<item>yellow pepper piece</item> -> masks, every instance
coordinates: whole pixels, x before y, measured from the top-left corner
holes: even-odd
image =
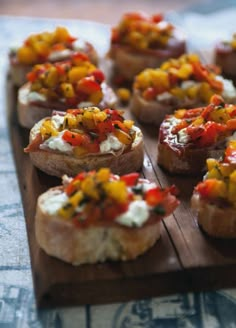
[[[68,83],[62,83],[61,85],[61,89],[64,97],[66,98],[70,98],[75,96],[75,94],[72,84]]]
[[[175,117],[179,119],[183,118],[186,112],[186,109],[178,109],[180,110],[176,110],[174,113]]]
[[[119,98],[121,102],[127,102],[129,101],[131,97],[131,93],[129,89],[125,88],[119,88],[116,93],[117,93],[117,95]]]
[[[122,203],[126,201],[128,196],[125,182],[123,181],[111,181],[113,182],[108,182],[104,183],[103,187],[107,195],[116,201]]]
[[[55,87],[58,82],[59,76],[58,77],[58,72],[56,68],[52,66],[48,71],[48,73],[46,77],[45,76],[45,80],[44,82],[47,87],[51,88]]]
[[[78,128],[78,124],[77,117],[75,115],[68,113],[67,113],[64,118],[64,128],[74,129]]]
[[[123,131],[119,129],[115,129],[114,132],[114,134],[120,142],[126,145],[130,145],[132,142],[132,137],[130,135]]]
[[[97,90],[99,91],[94,92],[89,95],[88,101],[94,104],[94,105],[98,105],[101,101],[103,98],[103,94],[102,90]]]
[[[85,195],[90,197],[96,200],[100,199],[99,198],[99,192],[97,188],[96,190],[96,184],[94,178],[91,176],[87,176],[86,179],[81,182],[81,189],[82,191]]]
[[[226,123],[230,118],[229,112],[224,108],[220,108],[222,109],[217,109],[213,110],[210,114],[210,119],[218,123]]]
[[[96,177],[96,179],[98,183],[103,183],[108,181],[110,177],[110,169],[106,168],[102,168],[97,172]]]
[[[131,129],[133,127],[134,123],[134,121],[132,120],[124,120],[123,122],[124,126],[128,129]]]
[[[106,120],[107,118],[107,114],[103,111],[99,111],[101,112],[94,113],[94,120],[97,122],[102,122]]]
[[[43,138],[47,138],[53,136],[57,136],[59,132],[58,131],[53,125],[51,120],[49,119],[47,120],[45,120],[41,126],[40,131],[41,134]]]
[[[68,30],[64,27],[58,26],[60,27],[57,27],[53,34],[53,39],[54,43],[61,42],[63,43],[68,42],[69,36],[70,36]]]
[[[17,52],[17,57],[19,62],[23,64],[30,65],[36,62],[37,60],[37,55],[35,51],[31,48],[27,46],[22,46],[24,47],[19,48]]]
[[[88,71],[87,67],[83,66],[78,66],[80,67],[72,67],[68,73],[69,82],[72,83],[74,83],[78,81],[82,78],[86,76],[87,76],[88,72]]]
[[[74,213],[75,210],[73,205],[69,202],[67,202],[67,203],[62,206],[64,207],[61,207],[58,211],[58,215],[59,215],[64,219],[70,219]]]

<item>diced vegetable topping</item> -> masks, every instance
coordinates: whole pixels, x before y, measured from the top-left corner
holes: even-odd
[[[35,138],[26,149],[26,151],[33,151],[38,150],[40,144],[38,140],[41,140],[41,144],[46,142],[50,138],[58,138],[59,133],[63,141],[71,145],[73,149],[74,156],[79,157],[91,153],[96,153],[100,152],[100,144],[107,139],[109,135],[115,136],[125,149],[130,146],[135,138],[136,133],[133,127],[134,122],[130,120],[125,120],[122,111],[109,109],[101,110],[96,107],[86,107],[88,108],[70,109],[65,113],[61,112],[57,115],[57,112],[43,122],[40,128],[40,138]],[[56,124],[58,116],[61,118],[61,124]],[[34,144],[37,141],[37,145],[35,147]]]
[[[207,159],[207,165],[208,171],[203,182],[201,182],[194,188],[202,197],[211,201],[216,201],[225,205],[227,204],[236,207],[236,141],[234,140],[230,141],[225,151],[225,155],[223,160],[219,161],[211,158]]]
[[[70,35],[68,31],[65,27],[58,27],[52,32],[45,32],[37,34],[33,34],[28,37],[24,42],[23,46],[17,50],[17,58],[20,63],[30,65],[45,62],[48,58],[51,53],[59,51],[62,51],[66,49],[72,49],[72,45],[77,38]]]
[[[208,102],[214,93],[221,94],[223,90],[223,83],[217,79],[216,68],[205,66],[200,60],[197,54],[186,54],[176,59],[171,59],[163,63],[160,68],[155,69],[149,68],[146,69],[136,76],[133,88],[139,90],[143,98],[147,100],[155,100],[157,96],[167,91],[171,95],[181,99],[187,97],[191,99],[197,98],[203,102]]]
[[[233,134],[236,129],[236,106],[231,104],[225,104],[223,98],[218,95],[213,95],[208,106],[194,109],[182,109],[175,111],[173,117],[178,118],[177,124],[174,125],[171,131],[173,135],[174,134],[180,135],[181,131],[185,133],[188,137],[188,143],[192,143],[198,147],[207,147],[213,145],[217,142],[224,138]],[[171,114],[167,117],[170,118]]]
[[[164,20],[162,15],[160,14],[149,16],[143,13],[137,12],[132,13],[128,13],[124,14],[119,23],[116,27],[113,27],[111,40],[112,44],[117,44],[128,45],[135,49],[140,50],[149,49],[164,48],[173,34],[173,25],[165,21]]]
[[[64,220],[72,219],[76,226],[81,227],[100,222],[111,222],[119,215],[127,211],[130,203],[137,200],[145,200],[151,211],[163,216],[166,212],[168,206],[166,201],[169,195],[171,195],[174,188],[161,189],[152,185],[152,189],[145,191],[149,188],[141,188],[145,184],[150,184],[149,181],[141,179],[138,173],[133,173],[121,176],[113,175],[108,168],[101,168],[100,170],[80,173],[72,180],[64,186],[64,191],[68,198],[58,211],[59,216]],[[179,202],[176,201],[175,208]],[[155,212],[159,208],[159,213]]]
[[[71,107],[75,107],[82,102],[90,102],[96,106],[103,98],[103,93],[101,85],[105,78],[103,72],[90,62],[89,58],[84,53],[77,52],[72,55],[70,60],[54,63],[48,63],[35,65],[32,70],[27,76],[28,79],[31,83],[30,90],[44,95],[49,100],[65,99],[66,104]]]

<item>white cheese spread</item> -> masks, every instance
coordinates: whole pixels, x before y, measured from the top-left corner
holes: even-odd
[[[56,129],[58,129],[62,126],[60,125],[63,125],[64,119],[64,115],[60,115],[56,114],[57,115],[53,115],[51,119],[52,123]]]
[[[178,132],[178,139],[179,143],[187,144],[190,139],[189,135],[186,133],[186,128],[182,129]]]
[[[29,102],[36,102],[40,101],[42,102],[46,101],[46,99],[45,95],[43,95],[37,92],[33,91],[31,92],[29,92],[27,96]]]
[[[223,84],[223,91],[222,96],[223,98],[227,98],[231,99],[236,98],[236,90],[234,86],[232,81],[227,79],[225,79],[221,76],[217,76],[217,80],[221,81]]]
[[[107,153],[112,151],[116,151],[122,148],[123,144],[112,134],[108,134],[107,137],[107,139],[101,142],[100,145],[100,152],[103,153]]]
[[[66,194],[61,192],[62,191],[58,191],[58,193],[54,193],[52,196],[45,198],[44,203],[43,205],[46,212],[51,215],[55,215],[60,208],[62,207],[63,203],[65,203],[68,198]]]
[[[119,216],[114,220],[120,224],[130,227],[140,227],[148,220],[149,216],[149,210],[148,206],[144,200],[136,200],[138,201],[131,202],[127,211]]]
[[[64,131],[63,131],[56,136],[51,137],[45,141],[42,145],[42,146],[46,146],[45,145],[49,148],[53,150],[58,150],[62,152],[72,152],[73,147],[70,144],[63,140],[62,136],[64,133]]]
[[[65,50],[55,51],[51,52],[48,58],[49,61],[55,61],[62,60],[68,58],[71,54],[71,50],[67,49],[63,49]]]

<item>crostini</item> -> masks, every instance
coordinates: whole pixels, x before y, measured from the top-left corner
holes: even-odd
[[[70,60],[54,63],[50,63],[35,65],[32,70],[27,76],[29,82],[23,85],[18,91],[18,102],[17,106],[18,118],[20,125],[27,128],[32,128],[33,125],[41,119],[50,115],[54,109],[64,111],[69,108],[74,108],[82,106],[89,106],[98,105],[103,108],[112,107],[116,104],[117,98],[114,92],[106,83],[104,73],[88,60],[87,55],[77,52],[71,56]]]
[[[108,109],[102,110],[96,107],[89,107],[72,110],[67,110],[67,113],[59,112],[55,112],[51,117],[42,119],[30,130],[30,138],[28,147],[25,148],[25,152],[29,153],[32,163],[41,170],[48,174],[60,177],[64,174],[71,176],[75,176],[78,172],[98,169],[101,167],[109,167],[113,173],[119,174],[123,174],[138,170],[142,167],[143,159],[143,137],[140,129],[134,126],[133,121],[124,119],[121,111]]]
[[[159,130],[157,163],[170,173],[195,175],[202,174],[205,167],[205,162],[208,157],[219,158],[224,152],[225,146],[229,138],[232,138],[236,130],[236,105],[226,104],[221,96],[215,94],[211,99],[209,106],[188,110],[184,109],[177,110],[173,115],[168,115],[161,125]]]
[[[177,59],[171,59],[162,64],[160,68],[154,69],[146,69],[136,76],[133,86],[133,94],[130,103],[130,108],[139,121],[159,126],[167,114],[171,114],[175,110],[181,108],[191,108],[206,105],[213,94],[221,94],[227,102],[232,103],[236,102],[236,91],[233,85],[232,81],[224,79],[201,62],[198,55],[194,54],[184,55]]]
[[[131,260],[147,251],[160,237],[160,222],[162,218],[171,214],[180,203],[175,196],[175,186],[163,190],[147,180],[140,178],[138,173],[133,173],[121,176],[113,175],[108,168],[102,168],[97,171],[79,173],[73,180],[64,175],[63,186],[55,187],[45,192],[38,198],[35,222],[36,239],[40,247],[49,255],[75,265],[100,262],[107,260]]]
[[[220,68],[221,66],[222,74],[225,76],[231,79],[235,82],[236,82],[236,33],[232,36],[231,40],[218,42],[215,47],[215,62]]]
[[[181,32],[170,23],[164,20],[163,16],[160,14],[150,16],[141,12],[125,13],[117,26],[112,28],[110,51],[109,49],[108,57],[112,59],[115,73],[127,80],[131,80],[141,71],[148,67],[158,67],[165,61],[170,58],[176,58],[185,53],[186,48],[185,43],[185,38],[182,32]]]
[[[24,84],[27,80],[26,76],[32,69],[34,65],[47,62],[56,62],[68,59],[74,52],[80,51],[86,54],[96,66],[98,62],[98,55],[92,44],[88,42],[70,35],[69,31],[64,27],[59,26],[52,32],[44,32],[30,35],[23,43],[23,45],[17,49],[11,49],[9,56],[11,81],[18,87]]]
[[[228,146],[227,146],[223,160],[219,161],[211,158],[207,159],[207,166],[208,170],[202,182],[198,183],[194,190],[191,200],[191,206],[197,213],[197,220],[202,229],[212,236],[222,238],[236,238],[236,141],[234,140],[229,142]]]

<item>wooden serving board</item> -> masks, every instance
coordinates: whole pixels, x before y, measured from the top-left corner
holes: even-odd
[[[161,170],[156,163],[157,151],[157,137],[158,129],[147,126],[141,126],[144,135],[145,147],[145,158],[142,172],[145,177],[165,187],[174,183],[180,190],[180,205],[175,212],[162,223],[160,240],[147,252],[135,260],[126,262],[107,262],[103,264],[83,265],[75,267],[47,255],[38,246],[35,238],[34,225],[35,208],[38,195],[52,186],[61,184],[60,180],[46,175],[34,167],[31,163],[28,155],[23,153],[23,149],[28,143],[28,130],[18,127],[16,111],[16,91],[8,80],[7,87],[8,113],[9,128],[22,197],[26,223],[35,291],[38,306],[50,306],[84,304],[94,304],[125,301],[174,293],[215,289],[230,287],[236,287],[236,240],[218,240],[211,238],[202,232],[197,225],[195,217],[190,208],[190,199],[194,186],[201,178],[193,178],[170,176]]]

